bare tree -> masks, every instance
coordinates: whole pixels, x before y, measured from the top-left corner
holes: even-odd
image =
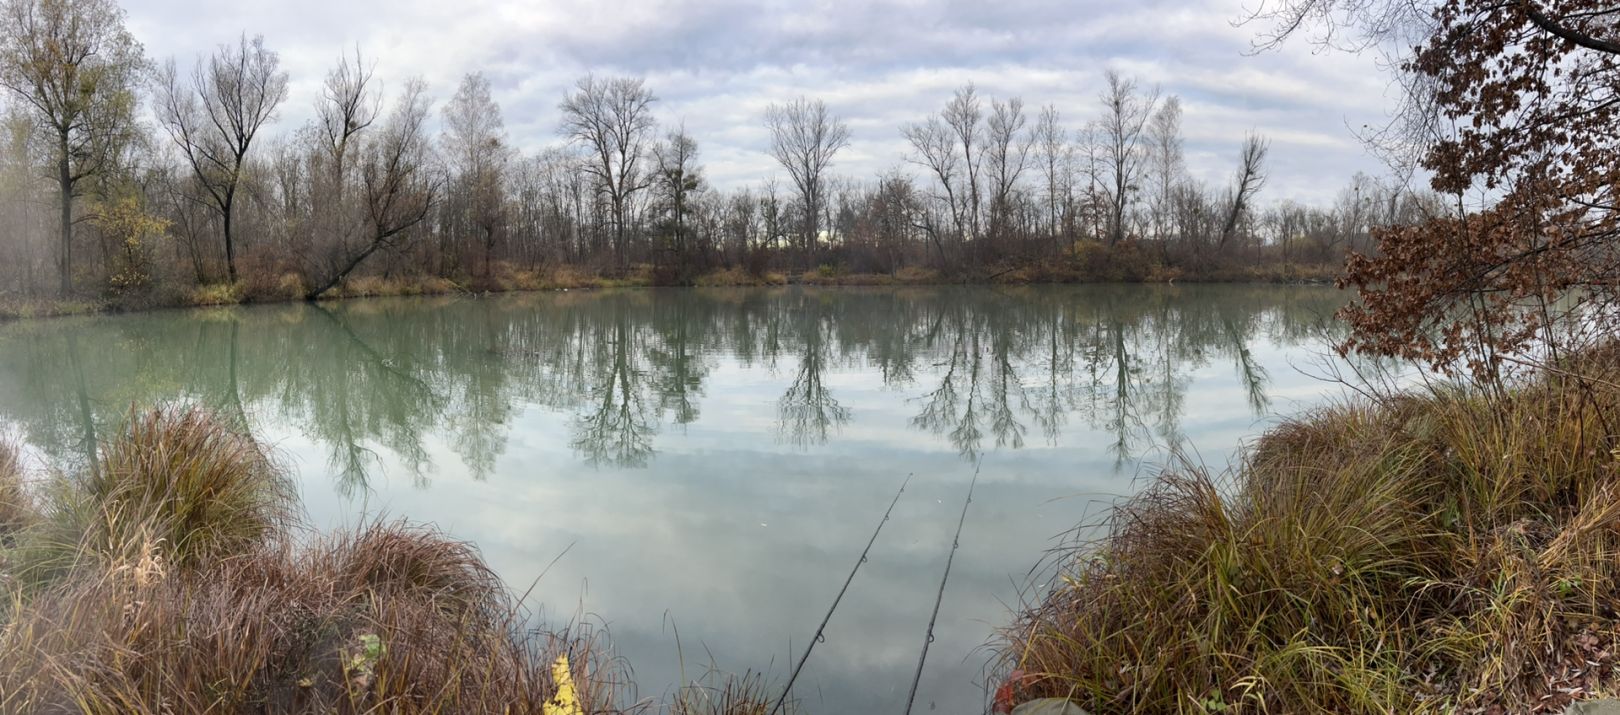
[[[1154,114],[1147,132],[1147,142],[1149,157],[1149,168],[1153,181],[1153,193],[1150,209],[1155,238],[1162,242],[1168,242],[1169,213],[1173,190],[1185,171],[1183,141],[1181,135],[1181,122],[1182,110],[1179,98],[1173,95],[1166,98]],[[1163,248],[1168,255],[1168,244]]]
[[[615,261],[621,270],[627,265],[626,246],[626,214],[633,196],[650,185],[651,179],[639,167],[656,120],[651,116],[651,107],[657,98],[645,85],[643,79],[626,77],[601,79],[588,75],[576,83],[575,91],[566,96],[560,107],[564,115],[561,130],[565,136],[587,148],[593,160],[586,164],[586,172],[597,182],[597,190],[607,196],[612,210]]]
[[[1060,238],[1063,213],[1067,207],[1067,198],[1071,189],[1073,152],[1069,142],[1068,131],[1062,126],[1060,113],[1055,106],[1047,105],[1042,110],[1034,130],[1034,140],[1037,152],[1037,159],[1044,178],[1048,219],[1048,230],[1056,248],[1061,246]]]
[[[908,160],[927,169],[938,183],[941,193],[934,197],[936,203],[943,201],[952,223],[953,237],[959,242],[965,239],[966,210],[956,192],[961,159],[956,151],[956,143],[950,128],[939,117],[930,117],[926,122],[902,127],[902,133],[914,149]],[[923,228],[934,245],[942,268],[949,267],[939,229],[928,212],[923,212]]]
[[[72,291],[73,255],[73,203],[81,181],[106,171],[135,137],[136,79],[144,67],[143,51],[124,26],[124,13],[113,0],[6,0],[0,8],[0,83],[29,108],[33,119],[51,138],[60,206],[59,289],[64,296]]]
[[[262,35],[249,39],[244,33],[235,44],[221,45],[211,57],[195,66],[190,87],[182,86],[172,60],[160,77],[156,110],[165,129],[182,152],[213,209],[220,215],[229,281],[237,281],[232,225],[233,211],[248,151],[261,128],[271,120],[287,93],[288,74],[279,71],[279,56],[264,46]]]
[[[843,120],[830,114],[824,101],[802,98],[783,104],[770,104],[766,113],[766,124],[771,134],[771,154],[786,169],[799,192],[804,205],[802,244],[807,268],[811,250],[818,238],[819,217],[823,198],[823,176],[834,155],[849,143],[849,128]]]
[[[336,163],[337,173],[342,174],[344,159],[351,139],[371,126],[381,112],[381,95],[374,96],[370,89],[374,74],[374,66],[367,66],[357,48],[352,63],[346,58],[341,59],[339,65],[328,73],[324,84],[322,98],[317,104],[317,126],[326,148]]]
[[[1261,137],[1252,134],[1246,137],[1242,147],[1239,167],[1234,177],[1233,185],[1229,191],[1227,210],[1220,236],[1219,247],[1224,248],[1235,233],[1240,220],[1250,208],[1256,195],[1265,182],[1264,163],[1268,148],[1267,142]]]
[[[474,230],[481,235],[483,272],[487,278],[490,274],[492,257],[506,217],[502,186],[511,152],[504,133],[504,121],[499,107],[493,99],[489,83],[481,72],[464,75],[455,95],[443,109],[444,143],[455,174],[456,202],[452,211],[455,222],[450,231]]]
[[[1027,167],[1034,136],[1025,131],[1027,120],[1021,99],[1013,98],[1005,102],[992,99],[992,109],[986,128],[986,158],[989,168],[992,193],[990,199],[990,236],[996,240],[1002,239],[1013,210],[1013,196],[1020,178]]]
[[[979,147],[982,138],[980,124],[983,116],[982,105],[977,95],[975,86],[971,82],[956,91],[939,116],[950,131],[961,150],[964,185],[958,192],[963,202],[966,238],[976,237],[980,229],[981,192],[979,174],[982,157]]]
[[[1157,90],[1144,94],[1139,91],[1135,82],[1110,69],[1106,74],[1107,87],[1101,96],[1104,113],[1099,125],[1103,161],[1108,180],[1108,212],[1105,218],[1109,245],[1115,244],[1126,237],[1126,212],[1130,202],[1130,195],[1137,188],[1145,158],[1141,149],[1145,126],[1153,113],[1157,98]]]
[[[1109,213],[1106,207],[1112,203],[1105,197],[1103,172],[1104,164],[1101,127],[1098,121],[1089,121],[1075,133],[1074,145],[1084,186],[1075,218],[1076,222],[1084,222],[1084,235],[1101,240],[1106,230],[1105,215]]]
[[[426,124],[430,111],[425,85],[419,79],[406,83],[404,91],[377,137],[365,143],[359,171],[368,233],[364,242],[356,246],[347,241],[339,245],[326,275],[320,284],[305,296],[313,301],[328,291],[378,250],[397,246],[410,230],[425,220],[438,197],[441,180],[431,169],[431,151]]]
[[[782,201],[778,194],[778,184],[775,176],[765,179],[761,188],[760,211],[763,228],[766,235],[762,244],[774,250],[778,250],[784,231],[782,224],[783,220]]]
[[[358,136],[373,125],[381,111],[381,95],[371,92],[374,68],[365,64],[357,48],[351,62],[346,56],[326,77],[321,98],[316,104],[317,116],[314,127],[326,169],[320,176],[312,176],[318,188],[309,196],[313,227],[329,242],[345,244],[357,228],[357,209],[347,189],[350,182],[352,146]]]
[[[1018,178],[1027,167],[1032,138],[1023,133],[1028,118],[1023,114],[1022,101],[1015,99],[1005,103],[993,100],[990,119],[985,123],[983,107],[974,85],[970,83],[958,89],[940,112],[921,123],[904,126],[901,131],[913,148],[910,161],[926,168],[940,186],[934,198],[936,204],[942,202],[951,222],[954,241],[965,244],[984,235],[981,216],[985,209],[983,172],[989,171],[989,210],[992,234],[1001,231],[1003,222],[1011,210],[1011,198]],[[936,219],[928,212],[923,212],[924,226],[939,250],[941,263],[945,261]]]

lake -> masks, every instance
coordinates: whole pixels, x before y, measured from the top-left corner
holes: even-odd
[[[1110,503],[1139,489],[1173,445],[1217,468],[1270,423],[1342,393],[1325,380],[1342,294],[1329,288],[1250,286],[1056,286],[1018,288],[666,289],[357,301],[174,311],[23,322],[0,326],[0,420],[41,459],[80,460],[136,406],[178,400],[205,405],[270,444],[297,475],[310,521],[321,527],[349,526],[380,515],[434,523],[455,537],[475,542],[514,589],[532,589],[538,617],[553,625],[582,621],[605,627],[647,697],[659,698],[710,668],[763,670],[780,684],[838,591],[903,479],[913,477],[794,690],[810,713],[901,711],[970,481],[978,474],[923,676],[916,712],[982,713],[987,643],[1051,569],[1030,570]]]

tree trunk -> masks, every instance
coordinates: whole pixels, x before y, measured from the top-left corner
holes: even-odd
[[[72,181],[69,159],[68,133],[62,130],[59,134],[58,178],[60,195],[60,221],[61,251],[59,285],[59,290],[62,297],[68,297],[72,290]]]
[[[491,261],[495,240],[493,226],[484,226],[485,232],[483,270],[484,279],[487,283],[491,278]]]
[[[342,269],[338,271],[316,288],[308,292],[305,297],[305,301],[314,301],[335,286],[356,268],[380,246],[379,242],[374,240],[362,251],[351,259]]]
[[[232,230],[232,201],[228,199],[225,203],[222,222],[229,283],[233,284],[237,283],[237,272],[234,260],[234,248]]]

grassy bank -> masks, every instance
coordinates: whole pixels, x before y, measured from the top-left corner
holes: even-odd
[[[155,713],[370,713],[513,712],[569,715],[628,710],[629,669],[612,656],[603,636],[577,627],[538,631],[518,598],[490,571],[474,548],[428,528],[394,521],[336,534],[312,534],[299,522],[295,493],[285,474],[261,447],[201,412],[170,410],[134,415],[128,428],[79,471],[30,477],[11,448],[0,449],[0,712]],[[743,678],[689,686],[675,693],[672,713],[761,713],[759,680]]]
[[[1585,381],[1554,370],[1524,381],[1497,397],[1463,387],[1325,409],[1274,428],[1255,444],[1235,473],[1217,476],[1192,467],[1168,471],[1151,488],[1112,511],[1108,535],[1069,554],[1058,586],[1005,633],[1000,649],[1009,678],[1004,703],[1039,696],[1071,697],[1092,713],[1419,712],[1519,713],[1561,712],[1569,701],[1617,692],[1614,660],[1620,623],[1620,349],[1611,348],[1559,366]]]
[[[890,273],[851,272],[834,266],[820,266],[806,271],[753,273],[740,268],[715,269],[678,282],[652,265],[640,264],[618,277],[575,266],[527,268],[496,262],[487,276],[452,279],[425,275],[383,276],[368,275],[349,278],[321,296],[321,301],[366,297],[443,295],[466,293],[531,292],[684,285],[704,287],[751,287],[792,285],[839,286],[1008,285],[1094,283],[1330,283],[1338,276],[1339,266],[1321,264],[1269,263],[1262,265],[1209,265],[1195,271],[1161,266],[1129,252],[1079,252],[1072,260],[1039,262],[969,274],[953,274],[909,266]],[[153,286],[100,296],[65,299],[0,294],[0,321],[104,312],[124,312],[151,309],[304,301],[308,288],[298,273],[257,273],[239,282],[184,286]]]

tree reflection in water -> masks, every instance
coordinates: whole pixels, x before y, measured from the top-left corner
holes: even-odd
[[[659,290],[364,301],[324,305],[288,305],[22,322],[0,328],[0,418],[14,424],[28,442],[59,459],[81,459],[136,406],[181,399],[211,406],[247,431],[264,420],[293,426],[324,446],[341,490],[362,490],[385,450],[420,482],[432,473],[429,440],[439,441],[481,479],[493,473],[519,412],[536,409],[567,415],[568,444],[580,460],[605,467],[633,468],[653,465],[662,433],[703,422],[705,396],[737,369],[761,368],[780,378],[774,417],[779,442],[804,451],[837,442],[862,423],[860,411],[841,402],[835,386],[846,379],[890,389],[912,412],[910,426],[970,459],[987,450],[1017,450],[1033,440],[1056,446],[1076,426],[1107,432],[1113,459],[1123,464],[1151,445],[1176,445],[1195,371],[1230,364],[1253,416],[1270,410],[1269,375],[1252,353],[1257,341],[1286,346],[1333,341],[1331,314],[1344,298],[1321,288],[1089,286],[1012,288]]]

